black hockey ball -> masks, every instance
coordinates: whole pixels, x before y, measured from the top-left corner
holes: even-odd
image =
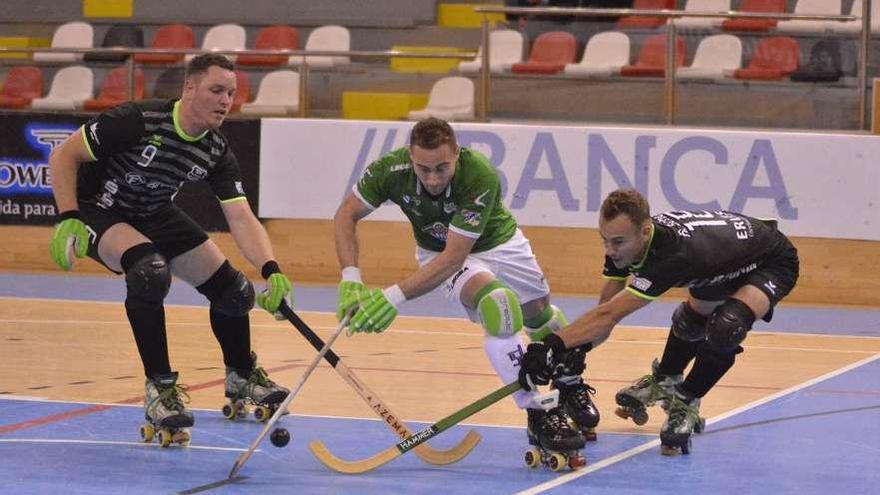
[[[273,430],[270,436],[270,440],[273,445],[280,448],[285,446],[289,443],[290,439],[290,435],[287,429],[280,427]]]

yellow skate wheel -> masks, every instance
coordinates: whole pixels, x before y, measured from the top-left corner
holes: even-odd
[[[563,454],[559,453],[553,453],[549,458],[548,465],[552,471],[556,472],[560,471],[565,468],[568,464],[566,458]]]
[[[165,448],[169,446],[172,442],[172,434],[169,428],[163,428],[159,430],[157,436],[157,440],[161,447]]]
[[[535,448],[531,448],[525,452],[524,456],[524,460],[527,467],[532,468],[536,468],[540,463],[540,452]]]
[[[235,401],[233,404],[233,408],[236,412],[237,419],[246,419],[248,412],[248,408],[247,404],[243,401]]]
[[[155,430],[152,424],[147,423],[142,425],[141,426],[139,431],[142,442],[149,443],[152,441],[155,434]]]
[[[229,420],[233,421],[237,418],[237,413],[232,403],[228,403],[223,406],[221,411],[224,417]]]
[[[269,408],[265,406],[257,406],[254,411],[254,415],[255,419],[259,422],[266,422],[272,415]]]

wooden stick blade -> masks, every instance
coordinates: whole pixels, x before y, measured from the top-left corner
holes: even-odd
[[[313,455],[323,464],[327,467],[337,472],[345,474],[360,474],[377,468],[400,456],[402,453],[395,445],[378,454],[369,458],[357,461],[347,461],[339,458],[332,454],[321,441],[317,440],[309,443],[309,448]]]
[[[424,461],[434,465],[447,465],[457,462],[466,456],[475,448],[482,438],[480,434],[473,430],[469,430],[468,432],[459,444],[447,450],[439,450],[431,448],[428,444],[424,444],[420,445],[414,449],[414,454]]]

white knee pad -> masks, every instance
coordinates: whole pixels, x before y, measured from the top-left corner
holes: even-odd
[[[514,292],[497,281],[493,281],[477,293],[477,308],[483,327],[489,336],[505,338],[515,335],[523,326],[523,319],[522,312],[518,298]]]
[[[533,328],[526,326],[526,332],[532,341],[539,341],[551,333],[557,332],[568,325],[569,323],[563,312],[557,307],[551,304],[552,315],[550,319],[538,328]]]

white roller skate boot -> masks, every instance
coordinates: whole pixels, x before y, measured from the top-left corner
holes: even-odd
[[[256,354],[251,352],[252,364],[251,370],[226,369],[225,396],[230,400],[222,409],[223,416],[231,420],[246,418],[248,411],[248,405],[254,405],[254,418],[260,422],[265,422],[274,414],[278,406],[287,396],[290,390],[277,384],[268,378],[266,371],[261,367],[257,365]]]

